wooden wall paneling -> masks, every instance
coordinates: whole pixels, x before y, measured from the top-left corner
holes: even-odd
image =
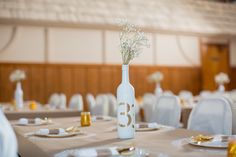
[[[73,92],[75,93],[79,93],[83,96],[84,110],[87,111],[88,111],[88,106],[86,100],[87,88],[86,69],[84,67],[76,66],[73,70]]]
[[[99,67],[94,66],[92,67],[88,67],[87,69],[86,78],[87,88],[87,92],[92,93],[94,95],[98,94],[99,92],[99,88],[100,84],[99,86],[100,81],[99,78],[100,80],[99,75]]]
[[[229,86],[230,88],[229,89],[231,90],[236,89],[236,67],[232,67],[234,68],[231,68],[230,82]]]
[[[76,93],[82,93],[80,94],[85,95],[87,92],[86,73],[86,69],[83,67],[79,68],[81,67],[76,66],[73,70],[73,89],[74,87],[73,92]]]
[[[107,93],[112,91],[112,88],[115,88],[111,86],[113,85],[113,76],[112,76],[113,74],[112,67],[106,66],[102,66],[100,69],[99,74],[100,80],[99,87],[99,91],[102,93]]]
[[[122,69],[120,65],[118,66],[113,66],[112,74],[113,72],[112,76],[113,78],[113,82],[112,85],[113,83],[113,88],[111,90],[112,93],[116,96],[117,93],[116,92],[118,87],[122,80]]]
[[[136,93],[136,97],[143,96],[144,92],[147,91],[147,82],[148,84],[147,77],[147,72],[148,67],[144,66],[145,67],[136,67],[135,73],[135,77],[134,80],[135,78],[136,87],[135,89]]]
[[[67,100],[67,104],[69,103],[70,99],[71,98],[73,94],[76,94],[72,91],[74,91],[73,80],[73,74],[75,74],[71,71],[73,70],[72,67],[65,66],[61,65],[59,69],[60,69],[59,78],[60,76],[59,82],[60,80],[59,84],[61,85],[60,88],[60,92],[64,93],[66,96]]]
[[[60,71],[59,67],[55,65],[51,65],[47,64],[45,67],[45,91],[44,89],[46,97],[46,99],[45,97],[47,103],[49,99],[50,95],[56,92],[61,92],[60,75]]]
[[[173,68],[170,68],[169,76],[170,80],[170,86],[172,91],[176,94],[178,94],[180,90],[185,89],[185,83],[186,83],[184,79],[186,77],[183,75],[184,73],[182,68],[177,68],[171,67]]]
[[[2,82],[0,83],[1,85],[0,94],[1,92],[0,97],[1,95],[1,100],[0,102],[11,102],[14,98],[14,92],[16,85],[15,87],[15,83],[12,83],[9,79],[9,77],[11,73],[15,68],[13,64],[9,65],[2,65],[1,68],[1,80]]]
[[[30,81],[31,86],[30,93],[31,91],[31,95],[30,99],[33,100],[35,100],[39,102],[44,104],[47,103],[47,99],[45,93],[45,87],[46,89],[45,82],[45,66],[43,65],[37,65],[35,66],[30,66],[31,82]]]

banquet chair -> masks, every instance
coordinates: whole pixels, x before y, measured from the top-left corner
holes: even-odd
[[[153,115],[151,120],[152,122],[156,122],[160,124],[169,126],[176,127],[176,128],[180,126],[180,122],[181,110],[180,102],[178,98],[179,97],[173,96],[162,96],[158,98],[157,102],[154,107],[153,114],[151,115]]]
[[[187,128],[193,130],[201,131],[205,131],[212,134],[220,134],[231,135],[232,133],[232,113],[230,103],[224,99],[219,97],[214,97],[216,98],[208,98],[200,100],[198,104],[194,107],[190,114]]]
[[[232,134],[235,135],[236,135],[236,103],[234,103],[232,99],[229,97],[227,97],[223,96],[222,98],[224,99],[230,104],[232,113]]]
[[[76,94],[72,96],[69,103],[69,108],[78,110],[79,111],[83,111],[84,107],[83,106],[83,98],[81,94]]]
[[[93,113],[96,115],[102,115],[107,116],[109,111],[108,97],[104,94],[100,94],[96,96],[96,103],[94,108],[93,109]]]
[[[168,90],[166,91],[164,91],[163,94],[165,96],[174,96],[174,93],[172,91]]]
[[[59,94],[60,100],[60,104],[59,102],[58,108],[63,109],[67,108],[66,107],[67,99],[66,100],[66,95],[64,93],[60,93],[62,94]]]
[[[236,88],[234,91],[233,89],[230,93],[230,97],[235,104],[236,102]]]
[[[113,94],[109,93],[107,95],[109,107],[109,111],[108,115],[114,117],[116,116],[117,108],[117,100],[115,96]]]
[[[58,93],[54,93],[50,96],[48,104],[52,107],[55,108],[57,108],[60,103],[60,97]]]
[[[192,104],[193,102],[193,96],[192,92],[185,90],[183,90],[179,92],[179,97],[185,101],[189,104]]]
[[[96,104],[96,102],[94,96],[90,93],[89,92],[86,96],[86,100],[89,108],[89,112],[90,110],[91,114],[95,114],[93,112],[95,111],[93,111]]]
[[[0,111],[0,157],[17,157],[17,142],[15,134],[11,126],[1,110]]]
[[[154,94],[150,93],[146,93],[145,95],[144,93],[143,100],[143,106],[144,114],[144,118],[146,122],[150,122],[152,117],[152,114],[155,102],[156,102],[156,96]]]
[[[205,90],[204,90],[200,92],[200,98],[207,98],[211,96],[212,95],[211,91]]]

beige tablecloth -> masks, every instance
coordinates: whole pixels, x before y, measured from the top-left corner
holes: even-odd
[[[44,109],[36,110],[28,110],[25,109],[16,111],[15,110],[11,111],[4,111],[5,114],[9,121],[10,120],[16,120],[20,118],[37,118],[35,117],[41,118],[50,117],[48,118],[63,117],[69,117],[80,116],[80,111],[76,110],[68,109],[52,109],[48,110]]]
[[[53,157],[57,153],[64,150],[68,149],[77,148],[92,147],[105,146],[121,146],[134,145],[137,147],[144,148],[149,151],[151,157],[157,157],[160,153],[169,155],[168,157],[226,157],[226,150],[221,150],[209,149],[192,146],[186,143],[182,145],[181,139],[189,137],[194,135],[198,135],[200,132],[191,131],[183,129],[161,129],[156,131],[144,132],[136,132],[136,135],[134,139],[125,140],[121,140],[117,138],[117,133],[114,129],[116,125],[115,120],[109,121],[99,121],[95,122],[89,127],[81,127],[80,129],[85,132],[89,134],[94,134],[96,135],[86,138],[79,138],[75,136],[74,138],[63,138],[59,139],[47,138],[37,138],[33,136],[26,137],[25,134],[46,127],[50,128],[67,127],[72,125],[77,126],[81,123],[78,121],[79,117],[75,117],[71,118],[62,118],[52,119],[55,123],[54,125],[36,126],[18,126],[14,125],[15,121],[11,121],[14,127],[17,137],[19,146],[19,152],[22,157]]]

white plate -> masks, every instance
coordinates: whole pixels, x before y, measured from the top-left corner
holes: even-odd
[[[36,125],[36,123],[32,123],[26,124],[16,123],[16,125],[25,126],[34,126],[47,125],[52,123],[42,122],[41,123],[37,123]]]
[[[34,132],[34,135],[40,137],[55,138],[62,138],[74,136],[79,135],[85,135],[85,133],[81,132],[75,132],[60,134],[41,134],[36,132],[35,134]]]
[[[228,146],[228,142],[232,139],[236,139],[236,136],[232,136],[220,135],[215,135],[211,141],[201,142],[196,142],[191,138],[188,139],[188,143],[195,146],[207,147],[212,148],[227,148]]]

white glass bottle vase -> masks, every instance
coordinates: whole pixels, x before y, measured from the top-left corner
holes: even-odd
[[[21,82],[17,82],[16,87],[16,89],[14,95],[16,106],[18,109],[22,109],[23,107],[23,91],[21,87]]]
[[[162,90],[160,82],[156,83],[155,91],[154,92],[157,97],[161,96],[163,92],[163,90]]]
[[[122,139],[134,138],[135,134],[135,94],[133,86],[130,84],[129,79],[129,65],[122,65],[122,81],[117,90],[117,100],[118,104],[117,113],[117,120],[118,136],[121,140]]]

